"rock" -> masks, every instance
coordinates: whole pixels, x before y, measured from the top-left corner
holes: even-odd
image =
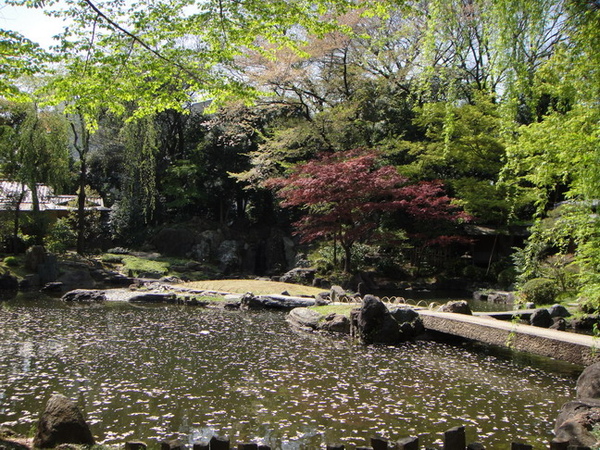
[[[46,251],[44,247],[39,245],[34,245],[27,249],[25,256],[24,265],[26,269],[33,272],[37,272],[38,266],[44,262],[46,257]]]
[[[174,303],[178,300],[174,293],[164,292],[141,292],[133,296],[127,300],[131,303]]]
[[[217,250],[217,259],[219,263],[219,269],[225,274],[229,274],[240,270],[242,261],[240,251],[241,253],[241,247],[239,241],[229,240],[224,240],[219,246]]]
[[[315,298],[316,305],[319,306],[323,306],[327,305],[331,303],[330,296],[329,292],[322,292],[318,294],[317,294]]]
[[[459,314],[472,315],[472,312],[467,302],[463,300],[459,300],[457,301],[450,301],[443,305],[437,310],[440,312],[455,313]]]
[[[191,247],[191,249],[187,255],[188,257],[197,261],[206,262],[210,261],[214,255],[216,255],[217,250],[224,239],[223,234],[220,230],[206,230],[206,231],[201,232],[197,243]]]
[[[102,302],[106,300],[106,295],[104,291],[100,290],[96,290],[77,289],[68,292],[62,296],[61,300],[68,302],[83,303],[98,302]]]
[[[278,295],[266,295],[257,297],[250,293],[246,293],[241,299],[241,308],[246,310],[267,309],[273,309],[284,310],[302,307],[315,306],[315,300],[311,298],[294,297],[290,297]]]
[[[419,314],[413,309],[409,307],[396,307],[392,309],[391,308],[390,313],[398,323],[411,322],[419,318]]]
[[[570,317],[571,313],[567,310],[567,308],[561,305],[557,304],[554,305],[547,309],[549,313],[552,318],[556,318],[558,317],[563,318]]]
[[[585,368],[577,380],[577,386],[576,391],[578,399],[600,399],[600,363],[595,363]]]
[[[36,435],[34,439],[34,446],[38,448],[51,448],[61,444],[71,444],[94,445],[94,439],[88,426],[82,414],[75,404],[65,396],[59,394],[55,394],[50,398],[42,415],[39,421]]]
[[[60,272],[59,268],[58,261],[55,255],[51,254],[46,254],[45,260],[37,266],[37,274],[39,275],[41,284],[55,281],[58,279]]]
[[[555,436],[553,441],[569,441],[569,448],[576,447],[582,447],[597,448],[599,442],[590,431],[594,425],[600,423],[600,410],[591,410],[576,414],[565,421],[555,430]]]
[[[514,303],[515,299],[514,293],[505,291],[495,291],[488,294],[487,301],[493,303]]]
[[[330,289],[330,298],[332,302],[337,302],[345,300],[347,296],[345,291],[342,287],[337,285],[333,285]]]
[[[50,282],[45,284],[40,290],[40,291],[50,293],[58,293],[62,292],[65,287],[64,283],[59,281],[55,281],[57,282]]]
[[[122,247],[115,247],[108,250],[107,249],[107,253],[121,255],[126,255],[130,253],[131,252],[127,249]]]
[[[530,325],[543,328],[549,328],[553,323],[551,316],[547,309],[541,308],[534,311],[531,315],[530,320]]]
[[[350,333],[350,320],[347,316],[340,314],[333,313],[326,316],[320,327],[321,330],[329,332],[348,334]]]
[[[591,316],[586,316],[574,319],[571,320],[571,325],[574,329],[579,330],[592,330],[594,325],[600,322],[600,317],[593,315],[589,315]]]
[[[317,312],[308,308],[301,307],[299,308],[295,308],[291,310],[287,318],[289,322],[298,327],[303,328],[309,328],[315,330],[319,328],[320,322],[323,316]]]
[[[19,280],[8,272],[0,274],[0,289],[3,290],[18,290],[19,288]]]
[[[351,322],[351,331],[352,335],[358,338],[365,344],[384,344],[393,345],[399,343],[401,336],[398,324],[387,309],[385,305],[376,296],[368,295],[363,299],[363,303],[360,309],[352,311]]]
[[[600,410],[600,399],[583,399],[577,400],[570,401],[562,405],[558,416],[555,423],[554,432],[556,433],[558,429],[564,422],[568,420],[572,417],[578,414],[595,410]]]
[[[556,317],[552,319],[554,323],[548,328],[561,331],[565,331],[567,327],[567,323],[565,319],[561,317]]]
[[[183,280],[181,278],[174,276],[164,276],[159,279],[160,284],[161,283],[170,284],[179,284],[183,283]]]
[[[89,269],[85,267],[69,268],[63,268],[64,273],[58,277],[57,281],[61,282],[67,286],[79,288],[93,288],[96,284],[91,274]]]
[[[154,280],[159,280],[164,276],[164,272],[152,271],[145,271],[137,274],[137,278],[143,279]],[[130,270],[128,274],[131,278],[135,276],[135,272],[131,270]]]
[[[23,281],[25,281],[27,286],[27,287],[31,288],[32,287],[38,286],[42,283],[40,283],[40,279],[38,274],[26,274]]]
[[[282,275],[279,281],[289,283],[294,283],[306,285],[312,285],[316,273],[316,269],[296,267]]]

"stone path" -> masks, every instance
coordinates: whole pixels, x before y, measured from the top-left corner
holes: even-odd
[[[600,361],[600,340],[591,336],[562,331],[548,329],[498,320],[489,317],[437,312],[426,310],[418,310],[426,329],[449,334],[500,346],[508,347],[518,350],[586,366],[596,362]]]

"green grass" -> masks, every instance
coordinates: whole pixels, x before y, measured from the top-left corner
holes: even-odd
[[[350,317],[350,312],[354,309],[358,307],[358,304],[333,304],[321,306],[313,306],[308,308],[315,311],[324,316],[326,316],[332,313],[340,314],[345,316]]]
[[[242,294],[250,292],[256,295],[279,294],[286,291],[293,296],[314,296],[323,291],[323,289],[300,285],[262,280],[245,280],[231,279],[229,280],[215,280],[197,281],[185,283],[185,286],[195,289],[202,290]]]
[[[11,255],[7,255],[8,261],[3,260],[0,263],[0,272],[8,272],[13,274],[19,278],[23,278],[30,272],[25,269],[24,264],[24,255],[17,255],[15,256]]]
[[[170,263],[168,262],[156,260],[140,258],[132,255],[126,255],[122,257],[123,269],[126,273],[136,276],[145,272],[151,272],[166,275],[169,273]]]

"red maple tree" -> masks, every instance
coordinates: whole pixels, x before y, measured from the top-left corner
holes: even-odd
[[[407,178],[400,175],[394,167],[380,164],[380,155],[376,150],[364,149],[355,150],[320,155],[315,159],[295,166],[289,176],[269,180],[266,185],[276,189],[284,207],[300,207],[305,213],[294,225],[303,242],[325,239],[338,241],[344,250],[344,271],[351,271],[351,251],[354,243],[373,241],[382,236],[377,231],[380,212],[402,210],[417,220],[454,222],[465,216],[451,203],[452,199],[445,194],[441,182],[424,182],[409,184]]]

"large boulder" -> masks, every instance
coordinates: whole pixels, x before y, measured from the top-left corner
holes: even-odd
[[[569,448],[575,447],[577,448],[582,447],[597,448],[599,443],[597,438],[591,432],[595,425],[600,424],[600,410],[596,409],[593,409],[577,413],[571,416],[555,429],[555,435],[553,441],[563,442],[566,441],[569,443]]]
[[[46,284],[46,283],[56,281],[60,273],[57,259],[55,255],[46,252],[45,248],[43,246],[35,245],[26,250],[24,264],[26,269],[39,275],[41,285]]]
[[[165,292],[147,292],[141,291],[129,297],[128,302],[133,303],[175,303],[177,299],[175,293]]]
[[[279,278],[280,282],[301,284],[310,286],[313,282],[316,273],[316,269],[310,268],[297,267],[287,272]]]
[[[576,391],[578,399],[600,399],[600,363],[595,363],[585,368],[577,380],[577,389]]]
[[[289,322],[296,326],[300,328],[306,328],[315,330],[319,328],[320,323],[323,316],[317,312],[313,310],[308,308],[301,307],[299,308],[295,308],[291,310],[287,318]]]
[[[468,315],[472,315],[472,312],[467,302],[463,300],[459,300],[457,301],[450,301],[440,307],[438,310],[440,312],[454,313]]]
[[[314,306],[315,302],[314,298],[293,297],[282,295],[268,295],[256,296],[251,293],[245,293],[241,299],[241,309],[250,310],[270,309],[283,310],[290,310],[296,308],[303,307]]]
[[[80,410],[71,400],[64,396],[59,394],[55,394],[49,400],[44,411],[41,416],[38,424],[37,431],[34,441],[34,446],[38,448],[51,448],[61,444],[71,444],[94,445],[95,442],[90,430]]]
[[[19,280],[8,272],[0,274],[0,290],[18,290],[19,288]]]
[[[556,304],[548,308],[549,315],[553,318],[564,318],[569,317],[572,315],[568,310],[567,308],[562,305]]]
[[[346,316],[342,314],[331,313],[325,317],[323,322],[321,324],[320,329],[324,331],[337,333],[348,334],[350,333],[350,319]]]
[[[87,303],[104,302],[106,299],[106,295],[104,291],[100,290],[77,289],[68,292],[63,295],[61,299],[66,302],[81,303]]]
[[[89,269],[85,267],[70,267],[62,266],[63,274],[58,277],[57,281],[64,283],[62,284],[69,287],[88,288],[93,288],[96,284],[96,283],[91,274]]]
[[[543,328],[549,328],[553,323],[552,317],[547,309],[541,308],[536,310],[531,314],[530,319],[530,325]]]
[[[568,402],[563,405],[555,423],[555,441],[566,441],[573,446],[597,447],[600,443],[597,439],[591,432],[594,427],[600,425],[600,363],[596,363],[584,369],[577,382],[577,400]]]
[[[353,310],[351,314],[351,334],[365,344],[382,344],[393,345],[399,343],[401,339],[401,335],[398,323],[392,316],[383,302],[375,296],[369,295],[365,295],[361,308],[357,310]]]
[[[217,229],[218,230],[206,230],[201,233],[196,244],[192,246],[187,255],[189,257],[197,261],[207,262],[211,260],[216,253],[218,248],[224,239],[222,231]]]
[[[418,313],[413,309],[409,307],[397,307],[390,310],[390,313],[398,323],[399,325],[402,340],[409,340],[414,338],[421,334],[425,331],[424,325]]]
[[[217,259],[219,263],[219,268],[224,274],[228,274],[239,271],[241,267],[242,261],[241,253],[242,249],[240,242],[233,240],[224,240],[219,246],[217,250]]]
[[[46,251],[44,247],[40,245],[35,245],[28,248],[25,253],[24,265],[26,269],[33,272],[37,272],[38,266],[44,262],[46,257]]]

